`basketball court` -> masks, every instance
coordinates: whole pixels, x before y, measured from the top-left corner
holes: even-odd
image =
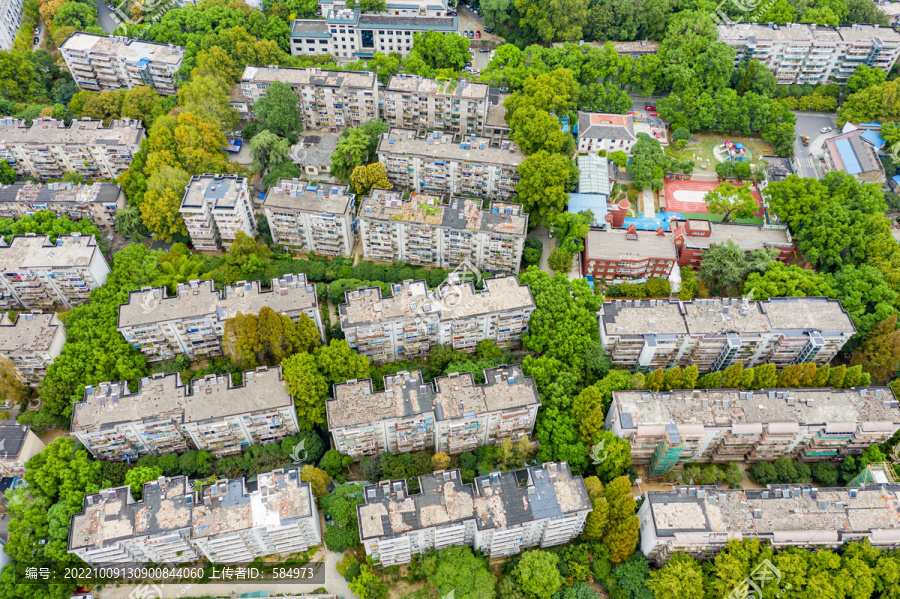
[[[667,179],[664,181],[666,211],[697,214],[709,214],[704,198],[707,192],[714,190],[721,183],[704,181]],[[763,216],[762,201],[756,186],[751,184],[753,196],[757,202],[759,209],[756,216]],[[735,187],[739,187],[739,184],[731,183]]]

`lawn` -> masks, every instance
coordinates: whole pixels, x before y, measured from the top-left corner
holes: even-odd
[[[666,154],[681,160],[694,160],[698,170],[702,171],[705,169],[700,169],[699,164],[704,161],[710,163],[705,172],[713,172],[717,163],[713,154],[713,148],[720,143],[720,139],[726,138],[733,142],[743,143],[752,153],[752,161],[758,161],[761,156],[767,154],[772,154],[773,150],[771,145],[756,138],[750,138],[739,136],[724,136],[717,134],[695,134],[691,137],[699,139],[699,143],[689,144],[684,150],[678,151],[673,144],[665,148]]]

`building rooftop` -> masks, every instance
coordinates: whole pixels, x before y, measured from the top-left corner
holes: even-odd
[[[96,432],[119,424],[138,421],[175,420],[181,424],[219,419],[228,416],[293,406],[293,399],[282,382],[280,367],[269,369],[264,367],[251,371],[243,372],[243,386],[232,386],[231,376],[211,375],[193,380],[189,386],[182,385],[179,373],[158,373],[140,380],[137,393],[130,393],[126,381],[86,386],[84,400],[74,405],[70,429],[74,432]]]
[[[858,426],[867,431],[897,430],[900,426],[900,408],[892,390],[887,387],[839,389],[818,388],[757,390],[748,392],[737,390],[690,390],[659,393],[640,391],[613,391],[617,411],[616,415],[623,430],[639,429],[650,435],[652,429],[662,434],[664,425],[674,423],[681,425],[700,425],[706,427],[731,427],[745,425],[757,425],[745,431],[761,433],[763,424],[827,425],[831,427],[848,427],[854,433]]]
[[[586,154],[577,157],[577,163],[579,170],[578,192],[582,194],[598,194],[608,197],[610,193],[609,164],[605,157],[601,157],[596,154]]]
[[[457,17],[429,17],[407,16],[395,16],[383,14],[376,15],[370,14],[360,14],[358,18],[357,26],[361,28],[370,27],[394,27],[395,29],[424,30],[451,32],[458,32]],[[332,16],[329,15],[329,22]]]
[[[882,484],[853,488],[813,488],[809,485],[770,485],[765,489],[724,490],[713,486],[677,487],[669,491],[648,491],[646,495],[657,537],[674,537],[675,545],[707,543],[710,537],[723,543],[727,540],[765,536],[777,543],[825,544],[839,541],[843,535],[851,533],[871,533],[873,542],[900,542],[900,484]]]
[[[193,176],[185,190],[180,209],[191,208],[201,208],[206,205],[212,210],[232,210],[237,204],[243,191],[247,190],[247,179],[231,175],[205,174],[206,175]]]
[[[502,100],[497,104],[493,104],[488,107],[486,115],[485,124],[486,128],[510,130],[505,118],[505,114],[506,110],[504,104],[505,98],[508,96],[503,96]]]
[[[676,249],[669,234],[659,234],[653,231],[631,231],[624,229],[612,229],[606,230],[593,227],[588,233],[585,240],[585,252],[588,260],[598,260],[608,259],[637,261],[649,258],[659,258],[673,260],[677,260]]]
[[[58,236],[55,244],[49,241],[49,235],[27,234],[14,236],[9,244],[0,246],[0,271],[11,274],[19,269],[36,268],[55,268],[88,267],[95,256],[100,253],[94,235],[82,235],[78,233]]]
[[[89,185],[83,185],[61,182],[42,185],[29,181],[16,183],[9,185],[0,185],[0,203],[23,203],[36,204],[61,203],[77,205],[92,203],[116,203],[122,189],[117,185],[112,183],[96,183]]]
[[[62,324],[55,313],[27,312],[21,312],[15,322],[11,322],[6,312],[0,318],[0,354],[17,354],[25,352],[44,352],[49,350],[57,333],[61,330]]]
[[[331,163],[331,157],[336,149],[340,136],[334,133],[327,133],[323,135],[310,135],[302,137],[291,149],[290,157],[296,164],[303,165],[326,166],[330,167]]]
[[[459,470],[441,471],[419,477],[420,493],[409,495],[405,480],[380,482],[365,488],[365,503],[357,507],[361,540],[399,536],[411,531],[474,519],[479,530],[509,528],[528,522],[545,518],[559,518],[592,508],[581,476],[572,476],[567,463],[546,463],[545,465],[512,472],[494,473],[476,478],[472,485],[462,483]]]
[[[355,196],[349,192],[349,186],[340,184],[322,183],[311,183],[306,180],[281,178],[276,185],[269,188],[263,203],[263,207],[302,211],[319,214],[326,213],[338,215],[348,214],[353,208]]]
[[[356,88],[371,91],[375,88],[376,82],[375,74],[363,71],[359,72],[351,71],[330,71],[317,68],[290,68],[275,66],[246,66],[241,78],[241,83],[270,83],[276,81],[293,85],[311,85],[319,87],[350,88]],[[315,23],[322,23],[327,33],[327,28],[324,21],[315,21]],[[295,27],[299,22],[295,21]]]
[[[291,29],[291,35],[302,35],[306,34],[317,35],[326,37],[330,37],[330,33],[327,22],[323,19],[296,19],[292,22]],[[265,67],[253,67],[256,68],[267,68]]]
[[[792,239],[788,228],[783,225],[762,225],[714,222],[696,219],[689,219],[690,230],[710,230],[710,237],[703,237],[693,236],[689,234],[684,237],[685,247],[706,250],[710,248],[712,244],[721,245],[732,241],[745,252],[770,247],[782,248],[793,247]]]
[[[380,287],[364,288],[345,291],[345,303],[339,306],[342,328],[367,324],[382,320],[401,318],[425,317],[437,312],[441,321],[466,318],[471,316],[523,309],[533,309],[535,305],[533,297],[528,286],[519,284],[515,276],[484,279],[484,289],[478,293],[470,281],[456,285],[452,284],[429,292],[425,280],[411,281],[392,285],[393,293],[392,297],[382,298]]]
[[[30,427],[18,424],[13,421],[0,421],[0,461],[7,461],[16,460],[20,454],[30,430]]]
[[[267,306],[278,314],[317,307],[316,286],[307,284],[306,276],[301,273],[270,280],[271,289],[267,291],[261,290],[260,282],[242,282],[226,287],[221,293],[215,290],[213,280],[195,280],[178,285],[176,297],[168,297],[165,287],[147,287],[130,292],[128,304],[120,304],[117,327],[121,328],[205,316],[213,316],[220,322],[233,317],[239,312],[246,314],[257,314],[262,307]]]
[[[394,74],[389,81],[384,93],[407,93],[432,96],[442,96],[460,98],[473,99],[487,101],[489,85],[481,83],[472,83],[465,80],[439,80],[421,77],[416,75]]]
[[[664,300],[617,300],[606,302],[601,307],[601,324],[607,335],[626,336],[660,335],[717,334],[733,331],[741,333],[766,333],[776,330],[792,335],[812,331],[820,331],[849,337],[855,334],[855,328],[848,314],[837,300],[817,297],[791,297],[787,298],[775,298],[762,302],[743,302],[738,298],[698,299],[687,302]]]
[[[825,140],[825,146],[836,168],[852,175],[876,171],[883,171],[883,167],[874,149],[861,140],[862,130],[855,130]]]
[[[526,235],[528,215],[523,213],[521,204],[517,204],[495,201],[487,209],[483,209],[481,200],[453,197],[443,200],[439,197],[413,191],[408,200],[403,200],[403,192],[378,189],[373,189],[370,196],[364,197],[359,207],[358,217],[367,219],[400,221],[437,226],[459,230],[480,231],[510,235]]]
[[[578,137],[581,139],[628,140],[632,141],[636,140],[634,129],[634,119],[632,115],[625,115],[583,112],[578,111]]]
[[[456,373],[436,378],[433,384],[423,382],[420,372],[401,372],[384,378],[384,391],[373,392],[372,379],[346,381],[334,386],[334,398],[325,401],[329,430],[361,425],[387,419],[402,418],[433,412],[437,421],[461,418],[468,414],[481,414],[540,404],[540,400],[533,378],[523,374],[520,366],[502,366],[485,370],[485,384],[476,385],[472,373]]]
[[[75,32],[66,39],[60,47],[63,52],[76,51],[111,56],[115,56],[130,62],[146,61],[167,64],[179,68],[186,50],[182,47],[160,43],[141,41],[125,37],[113,36],[104,36],[80,32]]]
[[[766,24],[742,23],[718,25],[718,40],[727,43],[743,43],[749,40],[756,42],[789,42],[793,44],[828,45],[843,43],[860,43],[870,45],[877,41],[884,42],[900,43],[900,33],[887,26],[859,24],[836,27],[828,27],[797,23],[770,26]]]
[[[112,120],[109,127],[104,127],[101,120],[84,119],[74,121],[67,128],[63,121],[49,118],[35,118],[30,127],[25,126],[24,120],[3,117],[0,121],[0,146],[21,144],[42,147],[50,145],[70,145],[93,144],[109,146],[129,146],[133,151],[137,151],[144,136],[144,129],[139,120],[134,119]]]
[[[452,136],[438,131],[428,132],[422,137],[417,137],[413,130],[395,128],[382,135],[378,145],[378,154],[417,156],[439,160],[446,160],[462,162],[476,162],[517,167],[526,157],[512,142],[504,141],[502,147],[491,147],[489,137],[467,136],[460,142],[454,142]]]

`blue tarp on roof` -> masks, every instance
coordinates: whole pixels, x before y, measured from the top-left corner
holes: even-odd
[[[845,171],[850,174],[858,174],[862,172],[862,168],[850,143],[849,139],[841,139],[834,142],[845,168]]]
[[[573,213],[577,213],[585,210],[590,211],[594,214],[594,220],[593,224],[596,226],[604,226],[606,222],[608,196],[597,194],[587,194],[571,193],[568,205],[568,212]]]
[[[893,180],[895,184],[900,185],[900,175],[896,175],[891,179]]]
[[[860,134],[860,138],[874,146],[876,150],[880,149],[885,145],[885,140],[877,133],[873,130],[866,130]]]
[[[145,66],[149,64],[149,60],[145,59],[141,59],[143,60],[139,60],[136,64],[136,66],[141,67]]]
[[[865,123],[860,123],[860,126],[866,127],[877,128],[881,128],[882,124],[878,122],[869,122]]]

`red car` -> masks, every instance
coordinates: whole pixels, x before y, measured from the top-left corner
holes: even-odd
[[[481,32],[482,31],[478,30],[476,32],[476,38],[481,38]]]
[[[645,105],[645,110],[650,111],[656,111],[657,109],[655,106],[651,105]]]

